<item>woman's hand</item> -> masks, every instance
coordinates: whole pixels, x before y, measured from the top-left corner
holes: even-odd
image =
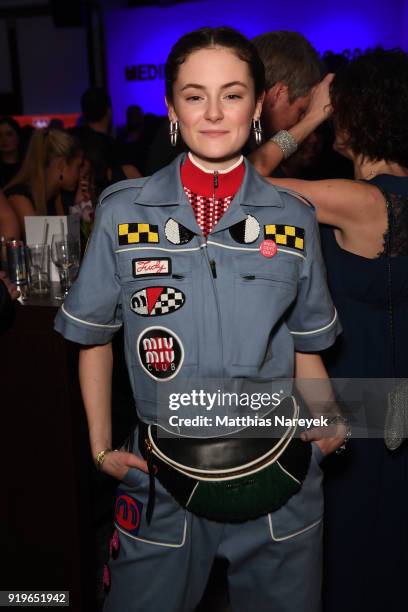
[[[324,455],[333,452],[343,444],[348,437],[348,429],[340,413],[326,369],[319,354],[295,352],[295,367],[296,385],[307,405],[312,416],[319,418],[323,416],[329,420],[324,425],[306,430],[299,436],[305,442],[315,441]],[[327,410],[321,410],[325,405]]]
[[[101,471],[121,481],[130,467],[139,469],[144,472],[148,473],[147,463],[141,458],[132,453],[120,450],[109,452],[106,456],[101,467]]]
[[[318,118],[320,123],[329,118],[332,113],[332,109],[330,97],[330,86],[335,76],[335,73],[329,73],[321,82],[314,87],[308,108],[305,115],[305,118],[309,116]]]
[[[316,427],[303,432],[300,436],[301,439],[306,442],[310,442],[314,441],[320,449],[324,456],[325,456],[337,450],[345,441],[347,437],[347,426],[343,423],[339,423],[335,424],[331,424],[326,427]]]

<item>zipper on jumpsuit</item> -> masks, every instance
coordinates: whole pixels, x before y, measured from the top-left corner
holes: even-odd
[[[218,291],[216,286],[215,279],[217,278],[216,265],[215,260],[210,260],[208,252],[208,247],[206,243],[205,253],[205,257],[208,263],[209,268],[211,276],[211,280],[213,288],[216,304],[217,310],[220,339],[221,373],[223,377],[223,343],[222,324],[221,313],[218,295]],[[218,175],[218,171],[214,171],[213,176],[213,207],[215,211],[216,190],[219,184]]]
[[[150,442],[146,437],[145,441],[145,445],[147,456],[146,460],[148,465],[149,479],[149,494],[146,512],[146,518],[148,525],[150,525],[153,515],[155,503],[155,469],[153,455],[153,450]],[[215,281],[217,277],[216,268],[216,263],[214,260],[210,260],[208,252],[207,239],[205,239],[205,248],[199,250],[206,252],[201,254],[205,257],[210,275],[212,285],[217,309],[219,333],[220,339],[221,374],[223,378],[223,343],[222,324],[221,313],[217,289]],[[218,188],[218,172],[214,170],[213,179],[213,205],[215,210],[216,189]]]

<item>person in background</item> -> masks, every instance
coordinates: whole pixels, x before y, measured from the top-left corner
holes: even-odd
[[[10,280],[5,271],[1,269],[2,262],[0,253],[0,333],[6,330],[9,326],[11,322],[13,314],[13,302],[19,295],[17,288]],[[3,193],[0,190],[0,236],[6,239],[20,239],[20,228],[17,216],[16,216]]]
[[[121,166],[120,161],[118,143],[111,135],[112,117],[112,109],[111,98],[103,88],[96,87],[86,90],[81,97],[81,107],[84,124],[70,130],[80,142],[84,152],[84,157],[91,162],[96,197],[110,184],[128,178],[140,178],[140,172],[132,165],[128,164]]]
[[[11,117],[2,117],[0,120],[0,188],[3,188],[17,173],[21,166],[22,156],[21,130],[18,123]]]
[[[312,90],[321,80],[322,66],[318,53],[304,36],[298,32],[286,31],[272,31],[255,37],[252,42],[256,47],[265,67],[266,85],[266,93],[261,116],[262,126],[266,137],[270,137],[280,130],[286,130],[297,124],[306,114],[311,100]]]
[[[302,34],[289,31],[273,31],[254,37],[253,42],[265,66],[266,84],[266,93],[261,116],[261,125],[265,142],[250,153],[249,158],[260,173],[264,176],[270,176],[278,172],[280,176],[279,164],[295,152],[297,148],[327,117],[326,107],[330,107],[329,88],[333,75],[329,74],[321,81],[323,69],[318,53]]]
[[[64,210],[61,198],[61,190],[77,191],[80,170],[83,160],[83,153],[79,143],[70,133],[61,130],[37,129],[32,137],[23,165],[18,173],[5,189],[5,193],[11,206],[19,219],[21,233],[24,234],[24,216],[37,215],[68,214],[68,210]]]
[[[408,104],[408,55],[399,49],[386,51],[380,48],[357,54],[332,82],[331,91],[337,150],[353,162],[356,180],[336,180],[312,181],[269,179],[272,183],[301,192],[317,205],[317,220],[326,225],[321,227],[322,249],[328,273],[328,283],[343,326],[343,334],[331,348],[323,353],[325,364],[331,377],[343,379],[375,379],[375,391],[366,392],[365,399],[371,398],[366,409],[379,415],[380,437],[373,438],[373,430],[368,430],[369,439],[352,438],[344,456],[327,459],[325,469],[325,551],[324,612],[341,612],[346,607],[349,612],[378,612],[406,609],[406,569],[408,565],[408,445],[406,439],[393,451],[384,444],[384,417],[389,401],[381,389],[381,379],[408,379],[408,125],[405,117]]]
[[[23,160],[28,149],[29,144],[31,140],[32,135],[34,134],[36,130],[37,129],[32,126],[34,125],[26,124],[28,125],[24,125],[21,129],[21,139],[23,155],[22,158]]]
[[[145,169],[146,157],[146,153],[144,127],[144,113],[140,106],[132,105],[126,109],[126,125],[119,139],[118,135],[118,150],[119,148],[118,160],[121,165],[132,165],[138,169],[143,173]]]
[[[20,239],[21,235],[21,229],[18,217],[13,209],[4,193],[0,191],[0,237],[4,237],[6,240],[11,239]]]

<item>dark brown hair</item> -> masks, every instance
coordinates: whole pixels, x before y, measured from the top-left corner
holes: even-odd
[[[334,123],[344,136],[346,145],[357,155],[362,155],[374,161],[383,160],[397,163],[404,167],[408,167],[408,124],[407,120],[408,98],[408,55],[400,49],[386,50],[379,47],[363,52],[357,52],[345,68],[337,74],[331,86],[331,97]]]
[[[170,52],[165,65],[165,78],[166,96],[169,101],[173,101],[173,85],[177,79],[179,67],[192,52],[217,46],[227,48],[233,50],[240,59],[248,64],[250,73],[254,81],[255,97],[257,98],[264,92],[265,86],[265,74],[263,65],[254,46],[246,37],[236,30],[229,27],[224,26],[214,28],[208,27],[204,27],[189,33],[183,36],[175,43]]]

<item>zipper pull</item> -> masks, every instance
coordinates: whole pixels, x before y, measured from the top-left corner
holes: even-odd
[[[214,176],[213,174],[214,182],[214,189],[218,188],[219,182],[219,176],[218,171],[214,171]]]
[[[216,266],[216,262],[213,260],[211,260],[210,263],[211,270],[212,272],[213,278],[217,278]]]

